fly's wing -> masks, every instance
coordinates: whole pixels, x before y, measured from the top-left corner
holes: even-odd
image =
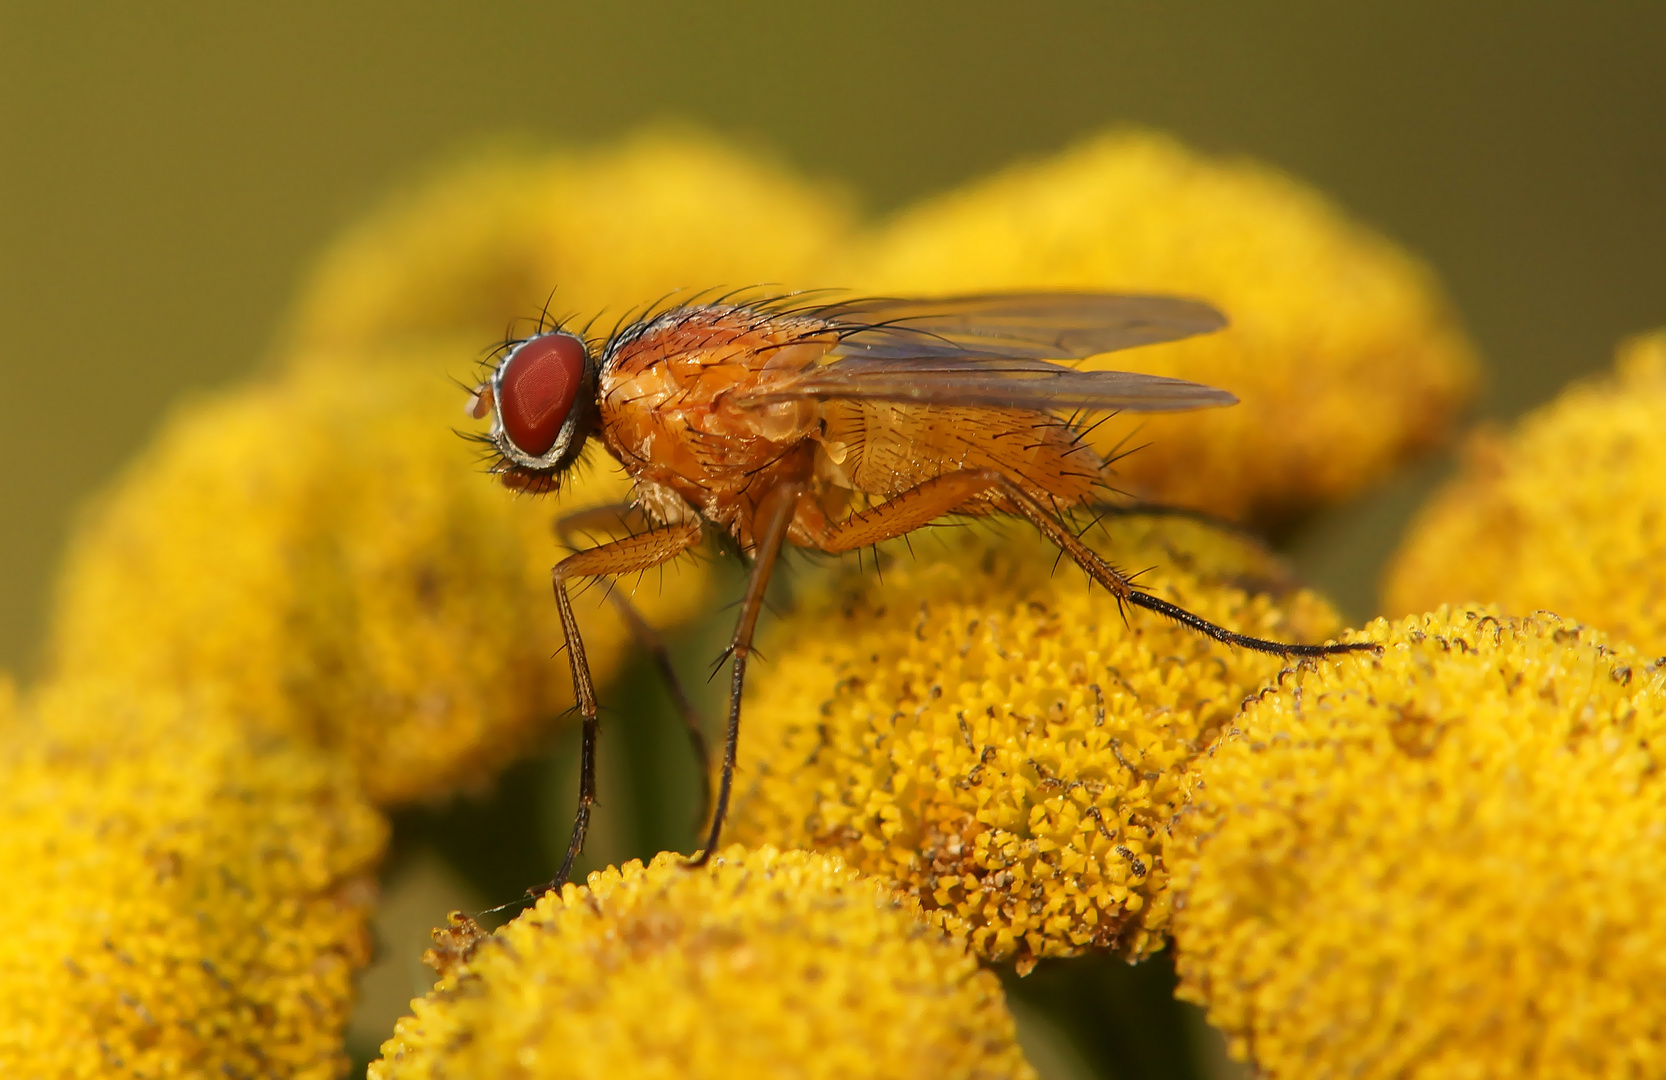
[[[1078,371],[1047,359],[1078,359],[1117,349],[1183,338],[1225,326],[1224,316],[1204,303],[1179,298],[1085,293],[1006,293],[927,300],[865,299],[827,306],[813,313],[831,323],[840,340],[819,363],[744,396],[741,404],[760,405],[803,398],[889,401],[927,405],[996,407],[1041,411],[1067,409],[1174,411],[1230,405],[1238,399],[1224,391],[1187,381],[1121,371]]]
[[[873,359],[951,356],[998,359],[1077,359],[1136,346],[1177,340],[1223,328],[1228,320],[1209,304],[1178,297],[1066,292],[984,294],[934,299],[866,298],[822,307],[813,314],[839,325],[843,354]]]
[[[1233,405],[1238,399],[1228,392],[1188,381],[1123,371],[1080,371],[1039,360],[991,360],[979,358],[881,359],[848,358],[808,370],[794,378],[740,396],[738,404],[747,407],[808,398],[886,401],[926,405],[995,407],[1035,411],[1074,410],[1176,411]]]

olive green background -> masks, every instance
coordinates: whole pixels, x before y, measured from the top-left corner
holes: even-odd
[[[1007,3],[505,3],[71,4],[0,2],[0,504],[0,665],[27,670],[35,653],[56,559],[76,507],[137,449],[179,396],[234,380],[259,365],[301,269],[328,237],[402,179],[471,141],[507,134],[596,141],[648,121],[682,118],[769,147],[812,174],[844,180],[876,212],[1120,121],[1161,126],[1205,149],[1250,153],[1305,177],[1436,264],[1485,352],[1493,378],[1483,412],[1505,418],[1550,397],[1567,378],[1605,365],[1617,337],[1666,322],[1666,3],[1644,3]],[[1300,563],[1357,614],[1368,613],[1375,570],[1438,464],[1358,506],[1334,512],[1293,543]]]

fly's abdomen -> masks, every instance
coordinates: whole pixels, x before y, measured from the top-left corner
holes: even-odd
[[[912,405],[867,401],[825,403],[822,407],[824,472],[841,475],[855,491],[887,499],[945,473],[964,470],[996,469],[1036,496],[1072,506],[1087,501],[1105,480],[1105,462],[1088,447],[1076,441],[1076,433],[1066,422],[1046,414],[1017,410]]]

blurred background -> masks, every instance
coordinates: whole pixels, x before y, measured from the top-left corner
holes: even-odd
[[[261,365],[304,267],[333,234],[425,168],[482,142],[591,143],[664,120],[698,124],[769,152],[813,176],[843,185],[874,216],[1027,156],[1044,156],[1118,121],[1165,129],[1203,151],[1249,154],[1306,180],[1434,265],[1482,351],[1490,373],[1480,412],[1504,420],[1549,399],[1570,378],[1607,367],[1617,339],[1666,322],[1666,3],[1640,0],[1589,5],[1473,2],[1093,3],[793,3],[364,3],[65,5],[4,0],[0,4],[0,362],[8,407],[0,432],[0,666],[26,675],[33,665],[58,554],[76,510],[145,440],[180,396],[235,381]],[[561,752],[513,770],[490,800],[412,813],[401,823],[395,868],[416,884],[393,896],[387,919],[431,926],[435,897],[510,893],[541,873],[541,850],[505,865],[489,837],[509,813],[569,803],[546,778],[570,773]],[[1167,1007],[1163,968],[1079,967],[1066,978],[1046,966],[1026,983],[1022,1007],[1060,1019],[1085,1057],[1124,1062],[1117,1075],[1173,1075],[1165,1049],[1195,1018]],[[1329,511],[1286,542],[1300,569],[1357,619],[1371,615],[1376,575],[1408,515],[1443,467],[1437,460],[1353,505]],[[594,861],[681,843],[684,830],[657,827],[693,804],[681,739],[657,703],[617,703],[647,726],[630,741],[664,749],[617,767],[634,775],[636,825],[617,816]],[[1108,1025],[1102,1010],[1068,1021],[1084,999],[1124,1001]],[[385,995],[396,1009],[410,990],[398,977]]]
[[[1607,365],[1616,338],[1666,322],[1666,4],[1645,0],[1584,5],[1491,2],[1057,3],[1027,7],[981,2],[494,3],[417,0],[401,3],[74,5],[0,2],[0,365],[9,408],[0,430],[0,667],[29,668],[57,555],[75,508],[136,449],[181,394],[234,381],[258,364],[303,268],[325,241],[394,186],[473,142],[508,135],[544,141],[600,141],[648,121],[687,120],[769,149],[810,174],[844,183],[874,214],[1121,121],[1164,128],[1205,151],[1249,153],[1306,179],[1434,264],[1483,350],[1492,375],[1481,409],[1502,419],[1548,399],[1569,377]],[[1296,543],[1298,560],[1356,616],[1368,615],[1376,570],[1414,501],[1401,484],[1310,528]]]

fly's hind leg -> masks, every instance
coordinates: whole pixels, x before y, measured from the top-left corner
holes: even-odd
[[[581,754],[579,802],[568,850],[554,879],[533,891],[534,897],[566,883],[578,854],[582,851],[595,798],[595,757],[599,723],[593,680],[566,583],[577,578],[608,576],[645,570],[669,561],[698,542],[702,534],[699,520],[649,530],[569,555],[552,569],[553,590],[568,649],[576,701],[583,723]]]
[[[1091,502],[1080,508],[1092,518],[1086,529],[1076,529],[1077,536],[1085,535],[1088,529],[1101,526],[1106,519],[1154,518],[1194,522],[1235,539],[1261,553],[1268,561],[1268,572],[1253,576],[1257,590],[1282,595],[1299,586],[1300,582],[1283,557],[1274,552],[1265,538],[1243,524],[1194,507],[1137,500],[1127,503]]]
[[[1008,508],[1031,522],[1082,569],[1121,603],[1152,610],[1215,640],[1248,649],[1286,656],[1322,656],[1378,648],[1370,643],[1311,645],[1278,642],[1235,633],[1135,587],[1132,581],[1086,545],[1048,509],[1017,484],[998,471],[985,469],[955,472],[936,477],[827,529],[815,538],[818,546],[829,552],[849,551],[900,536],[966,506],[976,498],[995,496]]]
[[[1243,524],[1194,507],[1140,500],[1125,503],[1114,503],[1107,501],[1096,501],[1085,504],[1081,509],[1096,516],[1106,518],[1131,517],[1175,518],[1199,523],[1263,546],[1265,542]]]

